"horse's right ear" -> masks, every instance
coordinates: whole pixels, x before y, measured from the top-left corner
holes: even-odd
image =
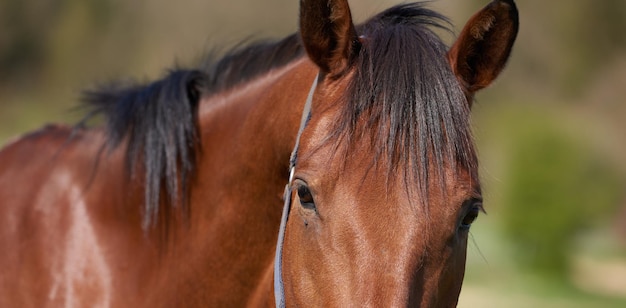
[[[309,57],[324,73],[328,73],[332,75],[338,75],[344,72],[349,67],[357,53],[360,45],[353,22],[349,6],[347,0],[300,0],[300,32],[304,46]]]
[[[470,19],[449,52],[448,57],[453,70],[469,95],[489,85],[497,77],[504,67],[508,59],[518,32],[519,24],[518,13],[514,0],[494,0]]]

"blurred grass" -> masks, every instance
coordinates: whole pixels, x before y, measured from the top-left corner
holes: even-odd
[[[460,301],[460,307],[625,307],[626,292],[620,295],[602,284],[626,285],[626,275],[605,275],[605,265],[626,264],[626,187],[623,182],[614,192],[621,195],[620,201],[606,209],[598,209],[589,203],[589,210],[602,210],[594,224],[571,235],[567,256],[571,263],[566,281],[555,281],[521,267],[515,262],[516,239],[505,235],[504,219],[510,205],[508,189],[515,169],[514,153],[520,142],[533,142],[533,135],[541,136],[541,128],[522,139],[517,132],[526,127],[536,128],[547,123],[583,149],[591,152],[621,179],[626,178],[626,41],[623,31],[626,27],[626,2],[621,0],[582,0],[567,3],[527,0],[519,2],[521,30],[509,65],[495,85],[478,95],[473,117],[479,151],[488,216],[481,216],[472,231],[476,244],[469,247],[466,283]],[[159,0],[132,2],[121,0],[50,0],[43,2],[31,0],[1,0],[0,6],[0,86],[0,145],[14,137],[50,122],[75,123],[82,114],[71,110],[76,106],[81,90],[112,79],[131,78],[140,80],[157,78],[168,68],[177,63],[184,66],[197,62],[205,52],[215,46],[230,46],[246,38],[280,37],[297,29],[298,2],[290,0],[172,1]],[[469,16],[486,4],[488,0],[440,0],[429,4],[454,20],[457,34]],[[354,18],[360,21],[400,1],[351,0]],[[449,42],[454,38],[446,34],[445,39]]]
[[[537,268],[523,266],[519,263],[521,238],[513,236],[505,231],[510,227],[505,219],[511,210],[512,202],[510,192],[512,169],[518,168],[514,153],[525,140],[519,137],[529,132],[530,141],[541,140],[545,128],[545,134],[554,134],[557,130],[564,140],[572,140],[589,148],[567,155],[565,159],[581,156],[590,151],[610,167],[611,171],[622,176],[615,193],[624,195],[625,187],[623,167],[594,142],[595,133],[589,133],[589,127],[595,127],[597,131],[605,131],[596,127],[604,125],[585,122],[589,118],[584,109],[563,108],[561,104],[548,103],[540,101],[524,102],[524,98],[511,98],[504,102],[491,103],[493,90],[487,90],[485,103],[479,102],[474,111],[474,121],[476,137],[479,146],[485,205],[488,215],[482,215],[472,227],[467,264],[466,279],[458,307],[625,307],[626,301],[626,246],[616,228],[621,222],[615,219],[622,204],[609,204],[609,209],[597,208],[593,201],[583,204],[583,210],[566,201],[570,199],[556,200],[564,217],[577,212],[589,212],[582,217],[585,228],[576,229],[565,238],[566,259],[562,261],[566,271],[565,277],[556,277]],[[517,213],[522,222],[536,216],[535,225],[527,225],[523,232],[542,228],[541,222],[552,228],[555,223],[538,203],[529,203]],[[569,197],[584,200],[590,193],[583,187],[576,191],[569,191]],[[534,183],[516,188],[524,190],[537,189]],[[544,183],[546,189],[550,190],[561,183]],[[554,235],[544,230],[538,235],[548,238]],[[536,161],[538,168],[550,168],[553,166],[542,166],[540,161]],[[552,247],[543,249],[557,249],[558,243]],[[567,180],[594,180],[580,178]],[[534,166],[523,166],[530,170]]]
[[[595,307],[617,308],[626,306],[626,294],[617,292],[609,292],[601,291],[585,286],[574,280],[575,276],[580,274],[587,275],[579,278],[586,280],[592,280],[585,268],[575,267],[572,273],[572,283],[565,284],[560,281],[554,281],[524,270],[516,265],[512,240],[504,236],[497,221],[491,218],[499,213],[498,209],[488,210],[489,215],[485,217],[480,217],[478,222],[473,226],[471,232],[473,240],[468,247],[468,253],[466,277],[459,301],[459,307],[495,307],[543,308],[570,307],[590,308]],[[593,235],[594,239],[601,239],[612,248],[603,251],[601,256],[597,251],[587,251],[581,247],[577,250],[577,258],[583,257],[588,259],[595,260],[594,265],[600,264],[608,260],[616,260],[625,267],[626,250],[616,251],[617,239],[606,229]],[[622,272],[597,271],[597,266],[593,266],[591,270],[595,277],[599,275],[601,280],[606,280],[613,276],[617,279],[617,283],[624,282]]]

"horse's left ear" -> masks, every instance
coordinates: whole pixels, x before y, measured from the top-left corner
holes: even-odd
[[[349,67],[357,53],[360,45],[347,0],[300,0],[300,32],[304,46],[309,57],[324,73],[329,73],[332,75],[338,75],[344,72]]]
[[[504,67],[508,59],[518,32],[519,24],[517,8],[513,0],[494,0],[470,19],[464,28],[459,37],[448,53],[448,58],[454,72],[465,88],[467,94],[471,95],[490,84],[497,77]]]

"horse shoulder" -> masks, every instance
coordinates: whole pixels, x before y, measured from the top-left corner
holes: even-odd
[[[114,270],[108,256],[112,254],[112,239],[105,231],[122,212],[112,205],[123,203],[124,195],[111,193],[110,185],[120,188],[123,184],[118,176],[116,182],[108,179],[115,173],[123,172],[123,161],[114,153],[107,155],[106,150],[101,151],[104,139],[99,130],[85,130],[57,125],[50,125],[12,142],[0,152],[0,247],[11,248],[0,255],[0,266],[6,270],[0,278],[0,297],[8,304],[20,303],[35,306],[43,306],[50,304],[83,306],[99,303],[109,307],[112,298]]]

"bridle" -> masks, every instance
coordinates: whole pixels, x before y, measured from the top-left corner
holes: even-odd
[[[289,166],[289,180],[284,191],[284,204],[278,237],[274,262],[274,291],[276,307],[283,308],[285,307],[285,302],[284,283],[282,277],[282,253],[284,241],[285,231],[291,205],[291,185],[294,175],[298,149],[301,135],[309,119],[314,92],[317,87],[319,76],[318,72],[313,82],[303,109],[300,125],[295,144],[290,157]]]

